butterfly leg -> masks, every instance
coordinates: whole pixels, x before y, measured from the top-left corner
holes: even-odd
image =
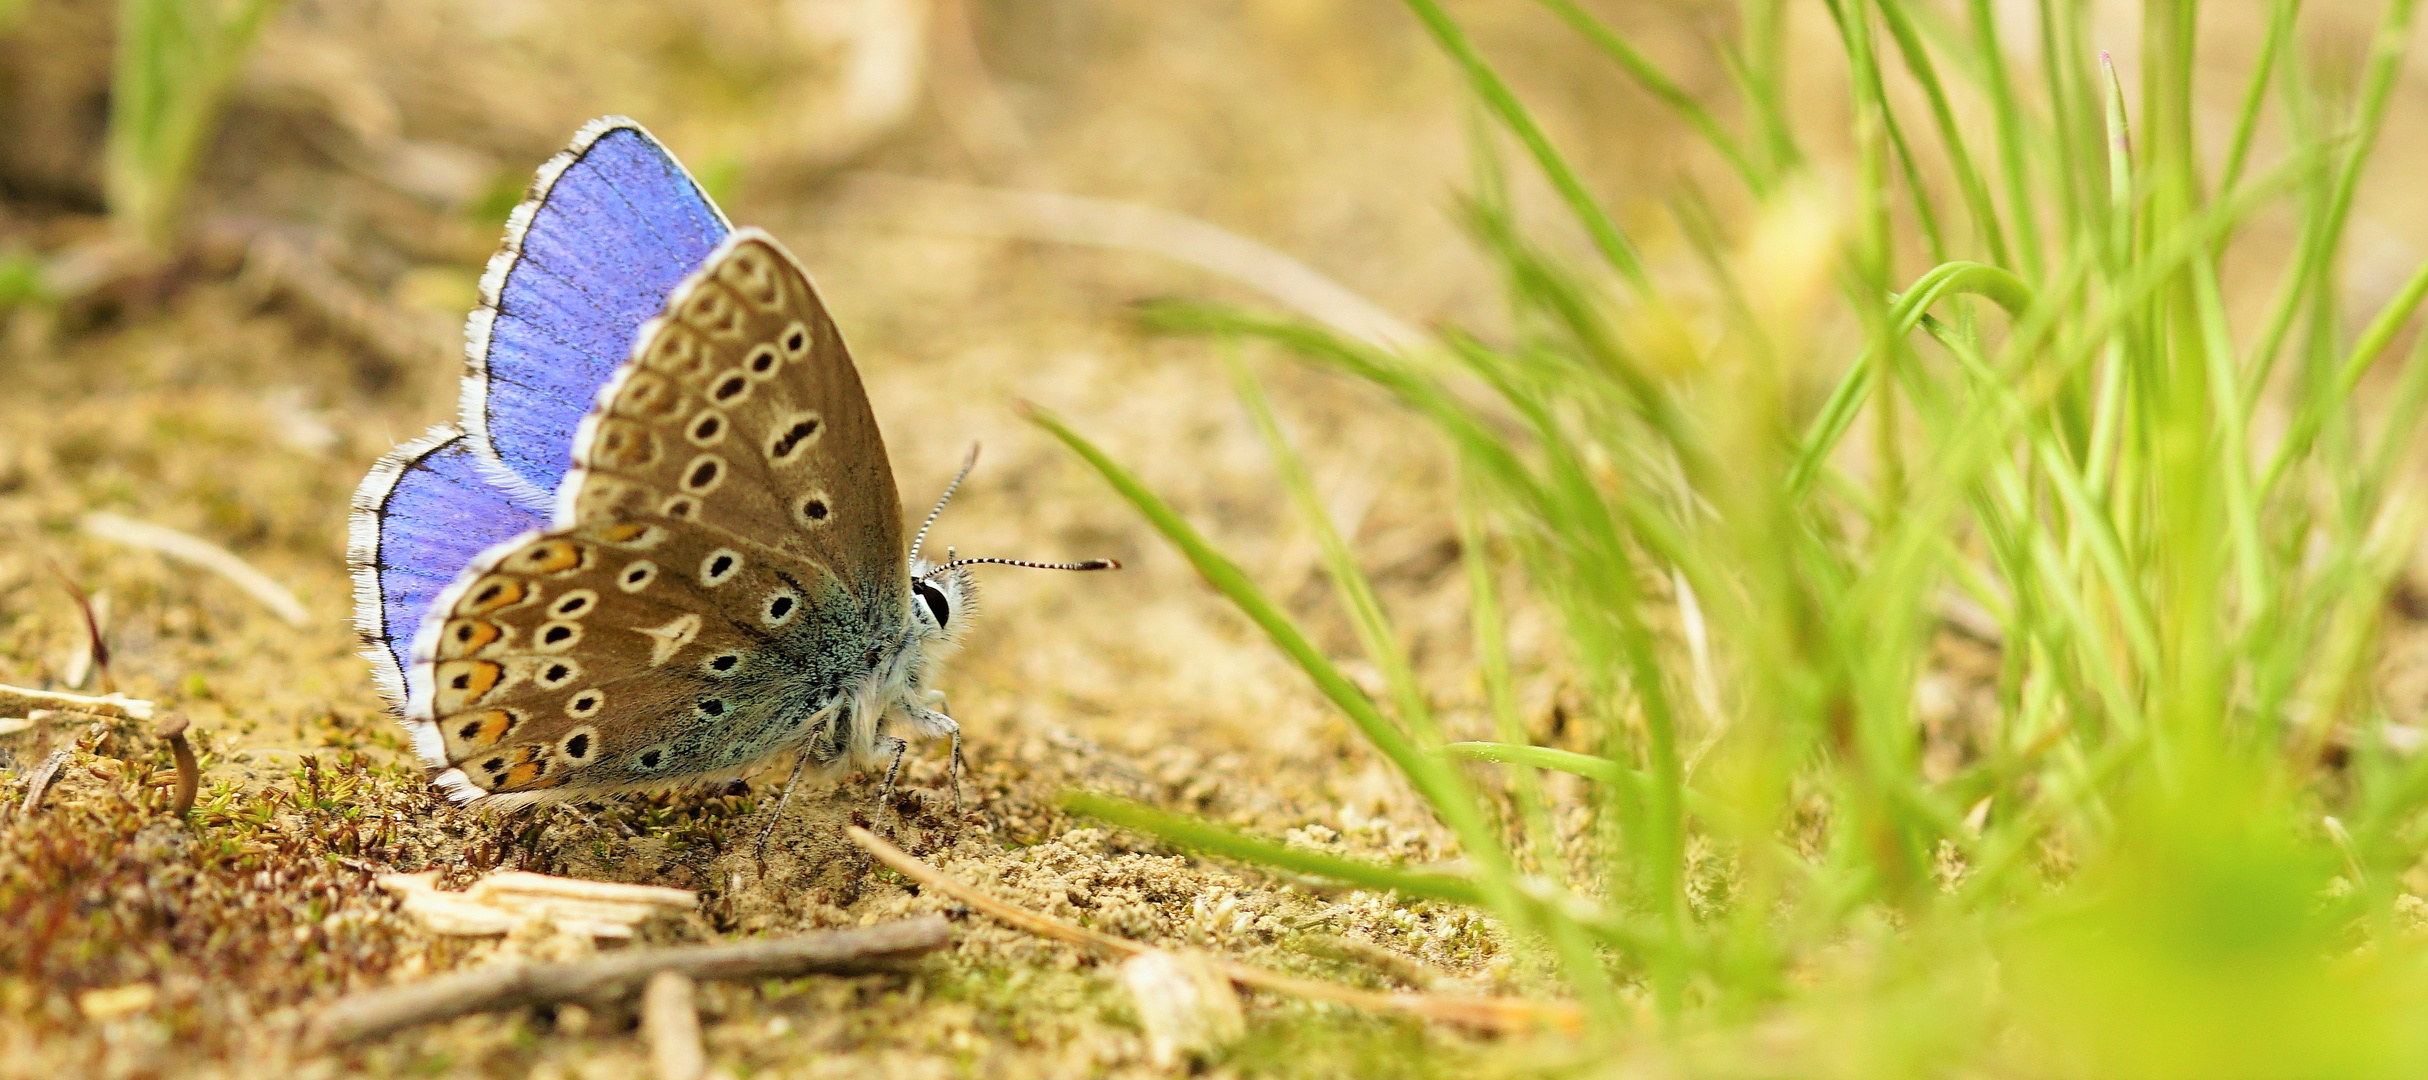
[[[899,737],[888,735],[879,735],[875,741],[879,753],[890,753],[890,762],[878,796],[880,813],[891,806],[891,797],[909,744]]]
[[[906,701],[905,707],[915,730],[929,737],[941,734],[949,735],[951,742],[951,757],[949,775],[954,812],[957,816],[961,810],[960,778],[964,763],[961,747],[961,733],[956,721],[944,712],[927,706],[943,704],[943,694],[932,690],[927,692],[928,705]]]
[[[763,863],[765,845],[781,818],[791,795],[811,757],[805,747],[798,755],[793,769],[766,826],[759,835],[754,851],[754,857]]]
[[[951,757],[948,773],[948,781],[952,794],[952,805],[955,816],[959,817],[962,811],[961,778],[964,767],[961,733],[957,727],[951,732]]]

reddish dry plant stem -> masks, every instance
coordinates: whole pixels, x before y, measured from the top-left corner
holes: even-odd
[[[116,694],[116,687],[110,667],[110,654],[89,594],[54,561],[46,560],[48,566],[78,607],[88,632],[89,650],[102,694],[109,695]]]
[[[1499,1032],[1526,1032],[1549,1028],[1573,1035],[1584,1029],[1584,1014],[1573,1003],[1541,1002],[1511,998],[1400,993],[1383,994],[1284,975],[1255,966],[1218,957],[1212,959],[1223,974],[1239,986],[1334,1002],[1369,1011],[1397,1012]],[[867,830],[849,826],[847,835],[875,858],[922,885],[1023,930],[1124,958],[1150,951],[1149,946],[1082,927],[1007,903],[945,874]]]

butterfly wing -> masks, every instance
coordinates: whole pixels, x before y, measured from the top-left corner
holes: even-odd
[[[585,126],[569,146],[540,169],[528,197],[509,217],[504,243],[481,278],[481,302],[469,318],[460,423],[476,450],[492,463],[492,479],[528,504],[545,510],[568,467],[574,431],[602,383],[627,358],[636,328],[660,311],[669,290],[700,264],[730,230],[727,221],[678,163],[638,123],[610,116]]]
[[[791,255],[763,231],[747,228],[736,232],[667,298],[666,313],[642,326],[630,362],[609,381],[574,439],[575,471],[560,492],[560,524],[651,514],[700,521],[820,564],[866,595],[884,595],[905,590],[901,507],[889,461],[870,405],[842,339],[809,280]]]
[[[412,663],[410,644],[425,612],[464,566],[488,548],[519,533],[544,526],[547,519],[487,482],[469,439],[453,427],[442,426],[385,456],[364,480],[353,500],[348,559],[356,589],[356,627],[381,692],[395,708],[405,705],[404,672]]]
[[[735,775],[798,739],[857,670],[832,662],[833,619],[852,620],[852,601],[832,578],[803,578],[785,557],[696,522],[636,519],[528,534],[484,553],[438,601],[415,643],[408,712],[418,750],[443,771],[437,781],[456,797],[506,803],[687,784]]]
[[[499,544],[474,562],[423,620],[409,689],[418,744],[456,797],[515,802],[696,782],[739,773],[838,717],[900,642],[908,600],[899,499],[873,414],[840,337],[798,263],[764,232],[738,230],[671,294],[579,427],[553,528]]]

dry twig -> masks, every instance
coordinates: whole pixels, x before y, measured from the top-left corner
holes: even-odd
[[[77,605],[88,633],[81,659],[92,666],[99,676],[101,689],[105,695],[118,693],[110,667],[110,657],[94,598],[53,561],[45,559],[46,564]],[[72,686],[81,686],[85,677],[80,665],[72,662],[65,681]]]
[[[706,1053],[701,1039],[694,981],[677,971],[660,971],[650,977],[643,993],[641,1028],[650,1051],[657,1080],[701,1080],[707,1069]]]
[[[1290,308],[1345,335],[1382,349],[1409,349],[1425,344],[1428,338],[1410,324],[1289,255],[1196,218],[1144,205],[1046,192],[1006,190],[884,174],[867,174],[862,182],[916,198],[921,209],[914,219],[920,227],[962,234],[1113,248],[1147,253],[1187,263],[1257,289]]]
[[[1379,994],[1315,980],[1300,979],[1236,961],[1213,958],[1226,977],[1239,986],[1329,1001],[1371,1011],[1402,1013],[1494,1031],[1519,1032],[1549,1028],[1572,1034],[1583,1030],[1584,1013],[1571,1003],[1530,1001],[1525,999],[1403,993]],[[1149,946],[1072,924],[1003,901],[947,875],[863,828],[847,827],[847,836],[881,862],[924,886],[1021,929],[1125,959],[1151,951]]]
[[[94,536],[153,551],[212,572],[233,583],[292,626],[305,626],[310,618],[308,611],[289,590],[224,548],[181,531],[104,512],[87,513],[82,522],[83,529]]]
[[[942,918],[926,917],[785,939],[619,951],[571,962],[502,964],[350,996],[326,1008],[313,1020],[308,1037],[314,1047],[332,1048],[374,1038],[415,1026],[472,1014],[533,1005],[623,1000],[657,973],[671,971],[693,979],[780,978],[811,974],[855,974],[895,970],[947,944],[950,929]]]

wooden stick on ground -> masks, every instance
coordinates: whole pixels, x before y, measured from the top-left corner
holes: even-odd
[[[1494,1031],[1521,1032],[1550,1028],[1573,1034],[1584,1030],[1584,1013],[1571,1003],[1533,1001],[1513,998],[1370,992],[1321,981],[1296,978],[1235,961],[1214,957],[1214,963],[1238,986],[1335,1002],[1370,1011],[1397,1012]],[[847,827],[847,836],[881,862],[919,883],[1018,928],[1124,959],[1149,951],[1151,947],[1069,923],[1003,901],[947,875],[863,828]]]
[[[679,972],[665,969],[651,976],[644,989],[640,1023],[644,1037],[648,1043],[657,1080],[703,1080],[708,1065],[700,1031],[694,981]]]
[[[675,972],[693,980],[787,977],[816,973],[851,974],[896,970],[948,943],[950,930],[944,919],[933,916],[791,938],[726,944],[622,950],[574,962],[503,964],[349,996],[325,1009],[312,1022],[307,1042],[319,1048],[335,1048],[419,1025],[477,1013],[531,1005],[623,999],[659,972]]]

